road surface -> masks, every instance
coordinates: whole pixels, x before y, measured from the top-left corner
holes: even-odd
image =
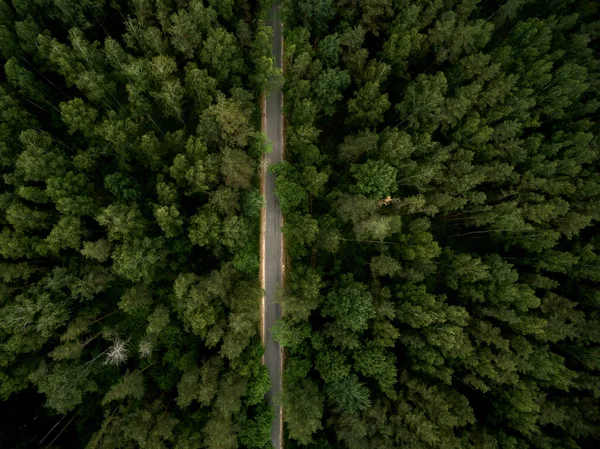
[[[282,415],[281,407],[276,404],[274,399],[281,392],[282,356],[280,345],[271,338],[270,329],[281,315],[281,308],[275,299],[283,278],[282,237],[281,231],[282,219],[280,207],[275,194],[274,175],[265,170],[269,165],[276,164],[283,160],[283,140],[282,93],[280,88],[276,88],[266,97],[264,124],[267,135],[272,144],[273,151],[266,155],[263,170],[263,188],[266,205],[263,215],[262,250],[262,277],[265,294],[263,305],[263,316],[261,332],[265,347],[264,362],[268,369],[272,387],[267,396],[268,403],[275,408],[275,418],[272,424],[271,433],[271,439],[274,449],[282,449]],[[282,28],[279,15],[279,2],[275,2],[269,13],[268,24],[273,30],[273,57],[277,67],[282,68]]]

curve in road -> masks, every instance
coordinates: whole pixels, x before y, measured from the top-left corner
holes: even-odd
[[[268,166],[279,163],[283,160],[283,119],[282,115],[283,97],[281,89],[277,87],[270,92],[266,99],[264,109],[263,126],[272,145],[272,152],[267,154],[262,169],[262,185],[265,204],[262,221],[262,247],[261,276],[265,293],[262,306],[263,310],[261,334],[265,348],[264,362],[268,369],[271,382],[271,388],[267,395],[268,403],[275,409],[275,416],[271,430],[271,439],[274,449],[282,449],[282,410],[275,400],[281,391],[282,383],[282,351],[280,345],[271,338],[270,329],[281,315],[281,307],[276,301],[276,296],[283,280],[283,243],[281,231],[282,221],[281,211],[275,192],[274,175],[268,172]],[[282,68],[282,27],[279,15],[279,2],[274,2],[268,17],[268,24],[273,30],[273,56],[276,67]]]

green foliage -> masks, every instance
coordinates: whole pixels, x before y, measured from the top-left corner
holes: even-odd
[[[368,408],[371,404],[369,391],[364,384],[360,383],[356,374],[352,374],[345,378],[341,379],[326,386],[325,391],[332,402],[338,407],[347,412],[352,413]]]
[[[356,180],[356,193],[379,198],[384,198],[395,192],[396,186],[396,170],[385,162],[369,160],[364,164],[355,164],[351,167],[350,171]]]
[[[367,329],[368,325],[368,320],[375,316],[372,297],[366,285],[354,281],[352,275],[346,275],[341,278],[339,287],[329,293],[323,306],[322,313],[326,316],[331,316],[336,324],[345,329],[356,332]]]
[[[282,302],[285,315],[274,331],[286,350],[286,372],[283,397],[288,446],[335,448],[588,448],[598,439],[598,364],[592,361],[598,352],[598,249],[600,189],[597,122],[600,67],[598,56],[598,8],[586,0],[569,2],[448,0],[433,1],[379,0],[300,1],[284,1],[286,161],[275,168],[276,190],[284,215],[288,262]],[[314,404],[305,403],[301,390],[313,397]]]
[[[132,373],[130,374],[126,374],[121,381],[110,389],[105,396],[102,402],[107,404],[111,401],[120,400],[129,396],[131,396],[135,399],[139,400],[143,398],[144,394],[144,386],[143,377],[138,373]]]
[[[336,105],[343,97],[342,92],[347,88],[350,83],[350,77],[346,71],[341,71],[338,69],[327,69],[318,76],[314,82],[313,90],[316,103],[327,117],[333,115],[336,109]]]
[[[293,381],[284,383],[284,395],[282,401],[283,406],[286,411],[284,418],[289,430],[290,437],[296,440],[302,444],[309,444],[312,440],[312,435],[318,430],[322,428],[321,422],[323,411],[324,399],[317,386],[311,379],[294,379]]]
[[[241,426],[239,433],[239,442],[249,448],[265,448],[269,443],[265,443],[265,441],[269,441],[271,432],[272,423],[275,416],[272,408],[264,405],[258,407],[255,417],[244,422]]]
[[[40,446],[90,448],[132,448],[267,447],[272,411],[264,401],[271,382],[261,363],[258,326],[261,291],[257,281],[261,198],[259,194],[258,164],[267,145],[260,131],[259,98],[274,74],[270,32],[263,22],[266,6],[234,1],[133,1],[115,2],[62,0],[53,2],[0,2],[0,279],[0,413],[12,418],[0,425],[1,447]],[[237,39],[236,28],[244,29],[248,39]],[[312,191],[323,187],[321,179]]]

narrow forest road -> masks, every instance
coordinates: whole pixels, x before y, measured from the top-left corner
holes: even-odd
[[[277,87],[266,98],[265,116],[263,122],[268,137],[272,145],[273,151],[266,155],[262,170],[262,187],[266,205],[263,214],[261,230],[261,278],[265,295],[263,299],[263,312],[261,334],[265,347],[264,362],[268,369],[271,382],[271,389],[267,394],[268,403],[275,408],[275,416],[271,430],[271,439],[274,449],[282,449],[282,414],[281,407],[275,403],[276,396],[281,392],[282,382],[282,353],[280,345],[271,338],[270,330],[281,314],[281,307],[276,301],[276,296],[283,280],[282,236],[281,232],[282,218],[280,207],[275,194],[274,175],[268,172],[268,166],[279,163],[283,160],[283,121],[282,112],[283,98],[281,89]],[[282,27],[279,15],[279,2],[276,1],[269,12],[268,24],[273,30],[273,56],[276,67],[282,68]]]

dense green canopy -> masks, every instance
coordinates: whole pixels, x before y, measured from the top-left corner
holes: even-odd
[[[600,6],[592,0],[285,0],[282,9],[285,37],[286,162],[272,168],[285,221],[286,283],[282,296],[284,315],[272,332],[286,349],[283,402],[287,448],[334,449],[589,449],[600,440],[600,81]],[[263,24],[270,0],[0,0],[0,447],[102,449],[267,449],[273,412],[263,400],[269,384],[258,333],[260,289],[258,278],[260,196],[257,167],[268,146],[260,128],[259,98],[274,74],[270,30]]]
[[[596,447],[600,436],[600,224],[600,157],[598,111],[600,105],[599,4],[593,1],[363,0],[291,0],[284,2],[286,65],[287,162],[276,169],[278,191],[287,221],[284,228],[289,256],[283,318],[276,331],[287,352],[283,400],[289,447],[369,449],[543,449]]]
[[[258,227],[262,202],[258,187],[258,161],[266,147],[260,126],[259,97],[273,71],[269,28],[264,27],[265,5],[239,0],[142,0],[107,2],[100,0],[0,0],[0,401],[0,447],[7,448],[62,447],[67,448],[263,448],[268,445],[272,412],[263,401],[270,382],[261,361],[262,349],[259,338]]]

